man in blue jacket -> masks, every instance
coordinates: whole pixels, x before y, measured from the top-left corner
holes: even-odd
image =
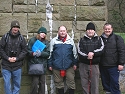
[[[51,55],[48,63],[49,69],[50,70],[53,72],[55,85],[58,90],[58,93],[60,94],[64,94],[64,79],[66,80],[66,84],[67,84],[69,90],[69,94],[74,94],[75,84],[75,79],[74,81],[75,74],[74,70],[76,70],[77,66],[76,67],[77,59],[77,52],[74,42],[71,37],[67,34],[67,28],[64,26],[60,26],[58,30],[58,33],[56,37],[51,40],[50,45],[50,51]]]

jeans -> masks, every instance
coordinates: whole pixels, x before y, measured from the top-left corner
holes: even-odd
[[[21,75],[22,69],[14,70],[16,71],[11,71],[4,69],[2,69],[2,73],[4,81],[4,84],[5,94],[19,94],[20,88],[21,79]]]
[[[106,92],[111,92],[111,94],[122,94],[120,92],[119,79],[119,74],[118,67],[104,68],[106,67],[100,67],[101,78],[103,87]]]

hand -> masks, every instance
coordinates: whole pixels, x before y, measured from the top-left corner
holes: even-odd
[[[9,62],[14,63],[16,61],[15,57],[10,57],[8,58]]]
[[[33,52],[33,56],[39,57],[41,55],[41,51],[39,50],[35,51],[37,52]]]
[[[48,67],[50,68],[48,69],[52,71],[52,67]]]
[[[73,69],[76,70],[77,68],[76,64],[75,66],[74,64]]]
[[[88,55],[88,59],[93,59],[94,53],[93,52],[89,52]]]
[[[124,66],[122,65],[118,65],[118,69],[119,71],[123,70]]]
[[[41,56],[41,52],[42,51],[38,50],[36,52],[36,57],[37,57]]]

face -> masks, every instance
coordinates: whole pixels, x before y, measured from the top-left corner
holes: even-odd
[[[104,28],[104,32],[107,37],[112,33],[113,29],[111,25],[105,25]]]
[[[90,29],[86,31],[87,36],[89,37],[93,37],[95,33],[95,31],[91,29]]]
[[[61,26],[58,31],[59,36],[64,37],[68,34],[67,33],[66,27],[62,26]]]
[[[45,38],[47,36],[45,35],[47,34],[43,33],[38,34],[40,35],[40,38]]]
[[[18,33],[19,29],[18,27],[13,27],[12,30],[12,34],[14,35]]]

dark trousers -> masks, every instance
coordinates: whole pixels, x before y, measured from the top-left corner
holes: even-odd
[[[31,92],[30,94],[45,94],[45,75],[33,75],[32,78]]]
[[[110,94],[122,94],[120,93],[119,84],[119,74],[118,67],[104,68],[106,67],[100,67],[101,78],[103,87],[105,91],[110,92],[112,93]]]

